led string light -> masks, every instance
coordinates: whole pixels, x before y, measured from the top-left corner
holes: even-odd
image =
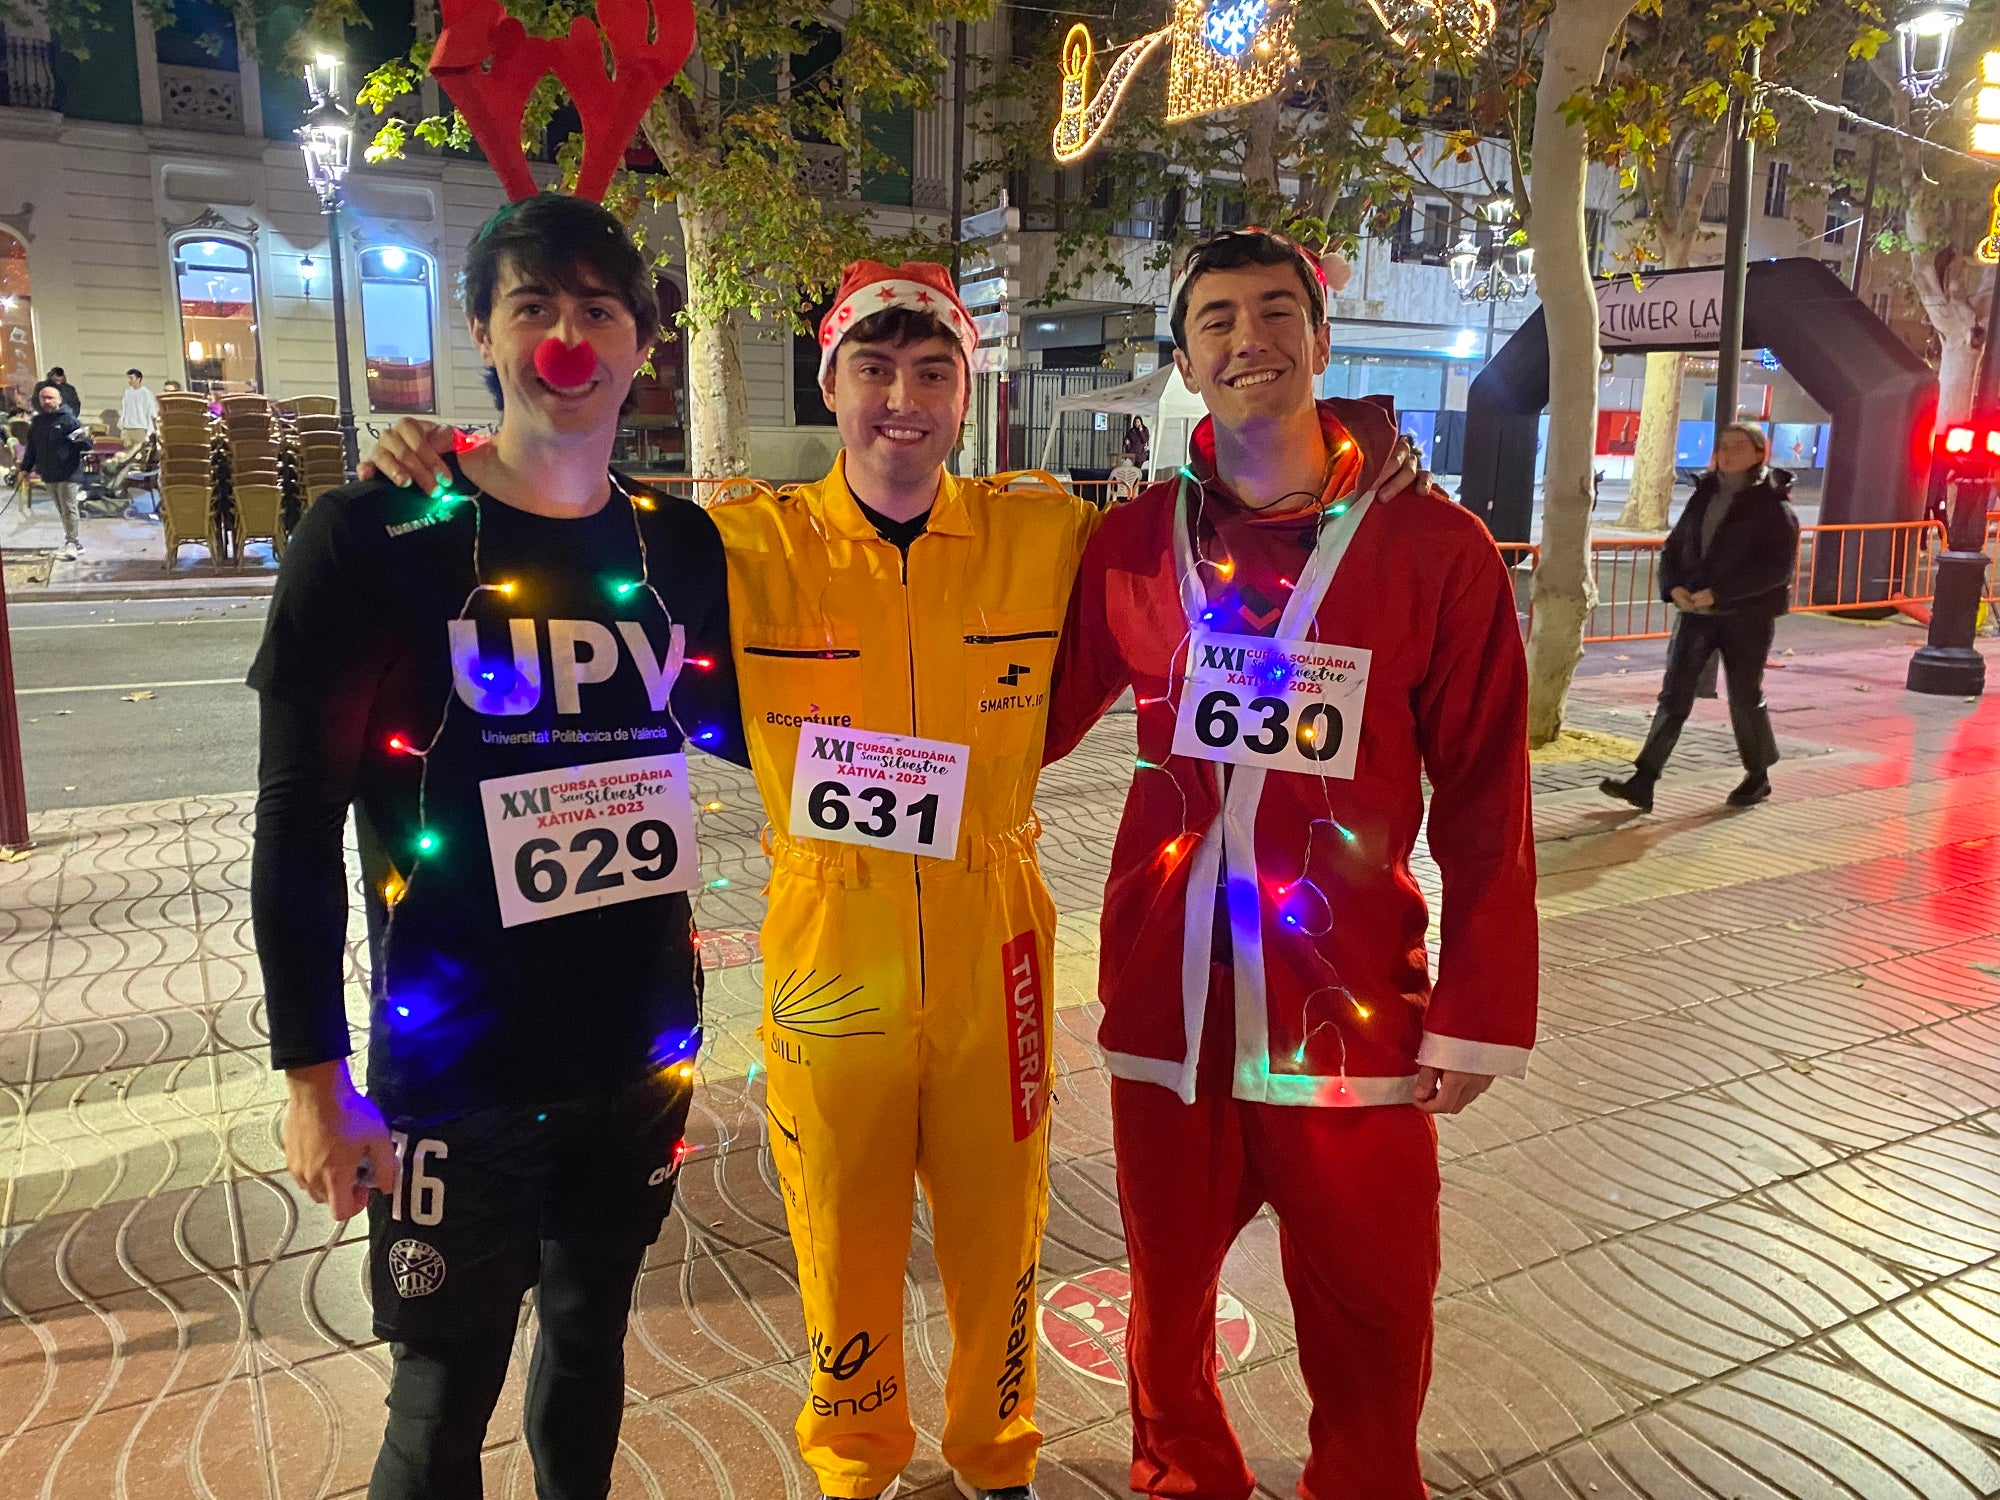
[[[386,743],[391,752],[415,757],[423,764],[418,776],[416,848],[407,875],[393,864],[378,890],[387,911],[383,934],[382,966],[384,994],[398,1018],[409,1019],[411,1007],[388,998],[388,979],[397,913],[411,888],[425,857],[444,849],[444,841],[428,822],[428,785],[431,755],[447,730],[453,705],[460,698],[455,686],[445,696],[436,727],[426,743],[419,748],[404,731],[391,731]],[[453,618],[456,623],[469,620],[473,606],[482,594],[493,593],[511,601],[520,590],[517,579],[487,581],[483,573],[483,510],[478,495],[460,495],[445,481],[432,493],[432,516],[446,522],[460,505],[469,505],[473,521],[470,559],[473,583]],[[608,475],[613,490],[628,501],[641,574],[636,581],[612,581],[612,595],[623,600],[643,588],[666,620],[670,638],[677,625],[671,610],[651,579],[649,552],[638,512],[657,508],[650,498],[636,495],[613,472]],[[665,713],[683,744],[713,745],[721,736],[721,730],[707,725],[690,736],[678,716],[670,687],[665,700]],[[704,1032],[701,986],[695,985],[696,1016],[694,1030],[683,1039],[679,1051],[697,1043]],[[683,663],[704,671],[715,668],[711,657],[683,657]],[[691,899],[690,936],[699,944],[692,913],[698,899]],[[726,877],[707,888],[727,888]],[[691,1078],[693,1064],[685,1064]]]
[[[1357,845],[1359,837],[1335,816],[1327,778],[1320,778],[1325,815],[1308,820],[1306,845],[1295,877],[1272,886],[1279,923],[1303,939],[1305,950],[1332,981],[1308,993],[1301,1010],[1302,1036],[1290,1055],[1294,1065],[1303,1065],[1311,1042],[1321,1031],[1332,1030],[1339,1045],[1337,1077],[1346,1079],[1346,1040],[1337,1015],[1312,1022],[1313,1005],[1331,995],[1343,999],[1360,1022],[1371,1019],[1374,1011],[1347,987],[1337,965],[1327,955],[1319,940],[1331,936],[1335,924],[1331,900],[1311,875],[1321,824],[1332,829],[1344,845]],[[1205,587],[1199,587],[1200,569],[1208,567],[1224,580],[1234,576],[1234,560],[1208,557],[1197,508],[1193,516],[1194,565],[1180,578],[1183,586],[1194,582],[1204,603],[1199,620],[1212,624],[1224,606],[1210,601]],[[1199,841],[1188,828],[1186,792],[1174,778],[1184,803],[1180,831],[1162,847],[1158,859],[1171,862],[1183,849]],[[1188,484],[1204,490],[1206,485],[1185,466],[1181,471],[1180,514],[1188,513]],[[1353,501],[1343,500],[1321,507],[1320,528],[1350,512]],[[1281,660],[1270,666],[1271,684],[1280,687],[1291,674],[1290,664]],[[1316,613],[1304,639],[1323,644]],[[1171,685],[1168,694],[1139,702],[1175,702]],[[1192,643],[1192,624],[1173,653]],[[1352,441],[1343,439],[1334,458],[1352,449]],[[1167,769],[1142,760],[1136,763],[1142,769]],[[1297,586],[1290,578],[1279,579],[1289,591]],[[1324,926],[1316,917],[1324,911]]]

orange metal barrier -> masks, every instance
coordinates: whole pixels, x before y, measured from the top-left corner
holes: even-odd
[[[694,477],[648,473],[634,473],[632,477],[661,492],[693,500],[705,506],[716,499],[723,486],[745,482],[740,479]]]

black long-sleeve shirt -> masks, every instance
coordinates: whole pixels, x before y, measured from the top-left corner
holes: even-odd
[[[700,976],[687,895],[655,892],[650,879],[681,885],[696,858],[653,822],[592,834],[597,815],[561,812],[562,790],[614,775],[654,774],[687,743],[741,762],[745,755],[728,644],[726,577],[719,535],[699,507],[668,497],[617,493],[592,517],[564,520],[516,510],[462,482],[446,501],[375,482],[323,496],[291,538],[250,684],[261,693],[260,778],[252,872],[252,915],[266,990],[273,1067],[292,1068],[347,1055],[345,813],[356,811],[370,933],[370,1091],[403,1113],[436,1113],[598,1094],[690,1050],[699,1022]],[[570,910],[587,888],[601,904]],[[586,804],[632,793],[583,793]]]

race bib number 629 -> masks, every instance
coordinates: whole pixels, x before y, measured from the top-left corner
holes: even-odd
[[[800,733],[791,798],[790,833],[795,837],[816,838],[917,855],[947,858],[956,856],[969,753],[966,745],[905,736],[807,724]]]
[[[1177,715],[1173,754],[1207,760],[1343,779],[1354,777],[1371,655],[1369,650],[1313,642],[1196,631],[1191,635],[1189,664]]]
[[[511,927],[573,912],[695,887],[699,866],[685,756],[674,753],[485,780],[479,786],[503,927]]]

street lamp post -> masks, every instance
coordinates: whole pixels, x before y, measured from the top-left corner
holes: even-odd
[[[1462,233],[1447,262],[1461,301],[1487,305],[1487,322],[1484,361],[1492,359],[1497,305],[1530,296],[1535,284],[1532,262],[1533,247],[1512,244],[1513,200],[1503,195],[1488,201],[1480,210],[1490,230],[1489,244],[1483,251],[1468,233]]]
[[[306,81],[313,103],[298,134],[309,183],[314,188],[327,224],[331,269],[330,273],[338,388],[338,411],[347,471],[352,475],[358,464],[358,436],[354,414],[347,336],[343,255],[339,241],[343,181],[351,165],[354,117],[341,98],[342,61],[336,56],[321,53],[306,69]]]
[[[1996,280],[1986,331],[1986,347],[1970,424],[1950,431],[1934,460],[1948,462],[1956,471],[1948,486],[1947,539],[1934,571],[1932,611],[1925,644],[1912,654],[1905,687],[1916,692],[1978,696],[1984,689],[1985,661],[1973,644],[1987,565],[1983,549],[1986,513],[1996,495],[1995,458],[2000,448],[2000,367],[1995,358],[1995,342],[2000,336],[2000,270]],[[1948,74],[1954,37],[1967,12],[1967,0],[1908,0],[1895,12],[1900,79],[1919,121],[1926,121],[1943,109],[1935,93]]]

